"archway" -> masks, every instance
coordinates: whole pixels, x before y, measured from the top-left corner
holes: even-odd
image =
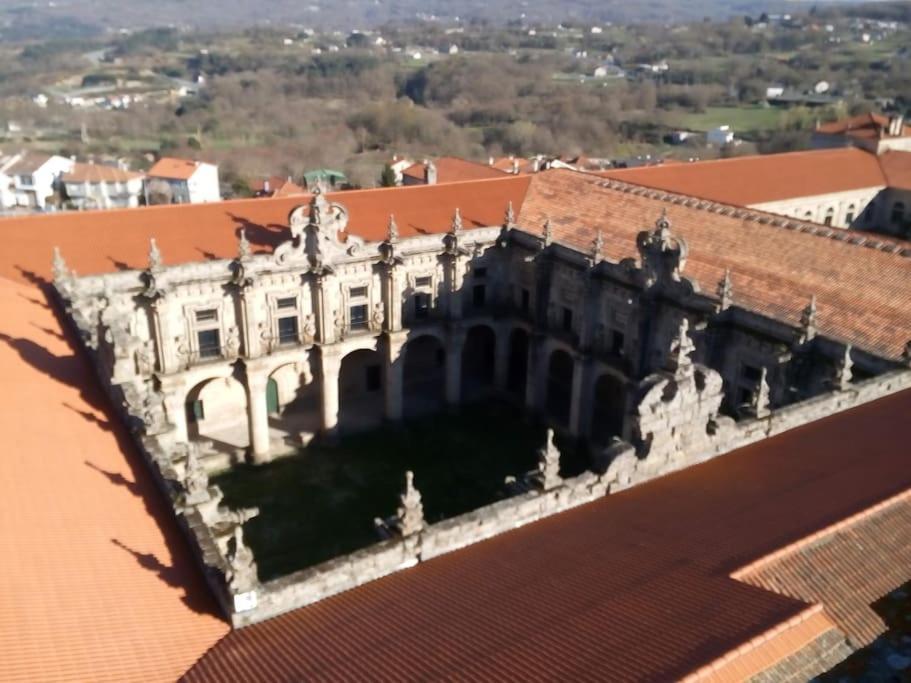
[[[574,361],[566,351],[556,350],[551,354],[548,366],[546,404],[548,417],[563,426],[568,426],[570,417],[573,377]]]
[[[424,335],[407,342],[404,353],[403,386],[403,407],[406,417],[437,412],[443,407],[445,398],[445,351],[442,344],[436,337]]]
[[[373,350],[363,349],[350,353],[342,359],[339,375],[339,404],[338,425],[340,431],[360,431],[378,426],[382,421],[384,412],[383,372],[382,359],[379,353]]]
[[[603,374],[596,382],[593,395],[591,422],[591,439],[594,444],[607,445],[613,436],[622,437],[626,408],[627,392],[625,384],[621,379],[609,374]]]
[[[462,400],[466,402],[479,400],[494,387],[494,373],[496,346],[496,334],[489,326],[481,325],[471,328],[467,333],[462,353]]]
[[[510,393],[523,399],[526,392],[528,369],[529,335],[524,329],[516,328],[510,333],[508,370],[507,377],[507,387]]]
[[[266,401],[273,437],[282,439],[289,447],[307,443],[318,430],[320,423],[321,381],[318,372],[314,372],[309,359],[280,366],[270,374],[266,387]]]
[[[188,392],[185,404],[188,434],[191,439],[212,441],[215,445],[232,448],[245,448],[250,445],[247,412],[247,399],[245,387],[234,377],[229,376],[210,379],[201,382]]]

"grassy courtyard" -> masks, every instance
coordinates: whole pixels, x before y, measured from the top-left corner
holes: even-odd
[[[416,487],[422,492],[426,519],[432,522],[462,514],[505,497],[504,477],[518,475],[536,467],[537,451],[545,440],[544,427],[529,424],[515,408],[501,403],[470,408],[459,415],[431,417],[364,434],[346,437],[336,444],[314,444],[296,455],[261,467],[243,466],[212,479],[225,493],[225,503],[232,508],[258,506],[262,514],[245,525],[245,535],[256,556],[261,580],[269,580],[361,548],[379,540],[372,520],[395,514],[406,470],[414,470]],[[577,474],[585,469],[585,457],[564,447],[563,467],[565,476]]]

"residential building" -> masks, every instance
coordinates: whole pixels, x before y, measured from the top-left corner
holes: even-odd
[[[133,208],[139,206],[143,194],[144,174],[102,164],[88,163],[75,163],[72,168],[61,176],[67,199],[77,209],[94,209]]]
[[[28,151],[14,154],[0,160],[0,185],[4,186],[0,193],[0,199],[6,209],[20,207],[44,210],[47,206],[47,201],[56,191],[61,175],[71,169],[75,162],[64,157]]]
[[[890,117],[872,113],[824,124],[818,124],[814,132],[812,144],[815,148],[824,148],[854,146],[878,154],[888,151],[898,151],[911,152],[911,126],[907,126],[902,115],[894,115]]]
[[[203,203],[221,200],[217,165],[204,162],[164,157],[156,162],[147,173],[145,190],[148,204],[158,204]]]
[[[735,141],[735,136],[733,131],[729,125],[721,125],[708,131],[706,135],[706,140],[708,144],[720,147],[731,144]]]
[[[502,177],[504,172],[488,165],[481,164],[456,157],[443,157],[434,161],[428,160],[411,165],[402,172],[403,186],[440,184],[481,179]]]

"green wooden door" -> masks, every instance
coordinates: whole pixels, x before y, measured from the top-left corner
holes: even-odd
[[[274,414],[279,412],[279,403],[278,386],[275,380],[270,378],[267,384],[266,391],[267,408],[268,412]]]

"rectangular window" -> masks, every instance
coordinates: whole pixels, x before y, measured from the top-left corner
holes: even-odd
[[[415,286],[418,288],[428,288],[432,286],[432,278],[429,276],[425,276],[423,277],[419,277],[415,279]]]
[[[526,289],[522,289],[521,296],[521,309],[522,313],[528,313],[530,309],[530,292]]]
[[[221,356],[220,335],[216,328],[211,330],[202,330],[197,332],[197,336],[199,348],[199,354],[200,358],[213,358]]]
[[[483,308],[486,303],[486,287],[482,284],[473,286],[472,296],[472,300],[474,308]]]
[[[571,309],[563,307],[562,316],[562,327],[563,331],[568,332],[573,332],[572,322],[573,324],[573,313]]]
[[[281,298],[277,300],[277,309],[297,309],[297,297],[288,297],[286,298]]]
[[[846,215],[846,223],[850,228],[850,225],[854,222],[855,218],[855,216],[853,212],[849,211]]]
[[[368,308],[366,304],[358,304],[350,307],[350,325],[352,330],[363,330],[368,328]]]
[[[361,287],[357,287],[350,290],[350,296],[352,299],[367,298],[367,290],[368,292],[366,285]]]
[[[425,293],[417,293],[414,298],[414,306],[415,308],[414,313],[416,319],[421,320],[429,318],[430,312],[430,295]]]
[[[374,392],[378,391],[382,388],[381,375],[381,367],[378,365],[371,365],[366,368],[366,390],[369,392]]]
[[[201,310],[196,312],[196,322],[210,322],[218,320],[217,309],[207,309],[205,310]]]
[[[278,320],[278,335],[280,344],[290,344],[297,343],[299,339],[298,332],[298,318],[295,316],[291,317],[283,317]]]

